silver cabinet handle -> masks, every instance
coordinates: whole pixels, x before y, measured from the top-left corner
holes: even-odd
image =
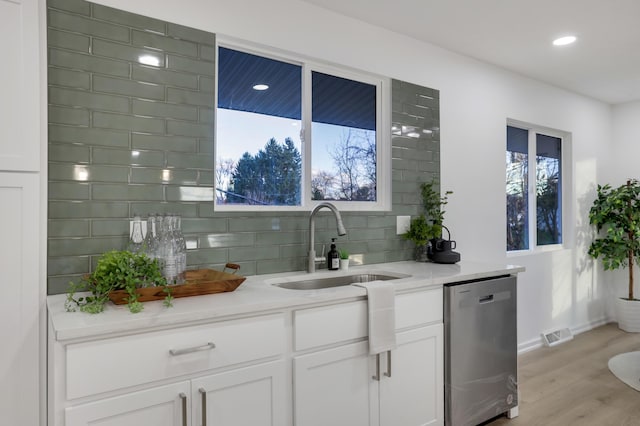
[[[187,397],[185,393],[180,393],[179,396],[181,398],[182,406],[182,424],[183,426],[187,426]]]
[[[216,346],[213,342],[209,342],[207,344],[195,347],[180,349],[170,349],[169,351],[170,355],[175,356],[201,351],[210,350],[215,348]]]
[[[206,393],[207,393],[205,389],[201,387],[200,389],[199,387],[199,391],[201,395],[201,402],[202,408],[201,406],[202,412],[202,426],[207,426],[207,422],[206,397]]]
[[[387,372],[384,373],[385,376],[390,377],[391,377],[391,367],[392,363],[391,358],[391,350],[390,350],[388,351],[387,352]]]
[[[372,376],[373,379],[377,381],[380,381],[380,356],[379,352],[376,356],[376,375]]]

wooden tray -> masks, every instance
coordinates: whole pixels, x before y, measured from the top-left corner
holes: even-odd
[[[186,283],[181,285],[173,285],[167,286],[171,291],[171,295],[175,298],[195,296],[200,295],[234,291],[246,278],[235,273],[241,268],[238,264],[227,263],[223,271],[219,271],[211,269],[186,270]],[[158,300],[163,300],[168,295],[160,285],[159,287],[149,287],[137,289],[138,301],[142,302]],[[126,304],[129,296],[126,290],[116,290],[109,293],[109,299],[116,305]],[[225,269],[233,269],[234,273],[227,273]]]

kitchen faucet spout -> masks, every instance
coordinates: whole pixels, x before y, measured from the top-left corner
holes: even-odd
[[[315,268],[316,256],[314,244],[315,244],[315,216],[317,212],[323,208],[327,208],[333,212],[337,223],[337,231],[339,236],[347,235],[346,233],[340,213],[336,207],[336,206],[328,202],[324,202],[317,205],[311,212],[309,220],[309,239],[308,262],[308,273],[312,273],[315,272]]]

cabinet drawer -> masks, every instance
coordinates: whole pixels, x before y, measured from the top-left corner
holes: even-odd
[[[66,349],[66,390],[68,399],[72,399],[164,379],[278,355],[283,353],[285,346],[285,334],[284,317],[281,313],[261,317],[153,332],[136,335],[68,345]]]
[[[297,351],[319,346],[366,337],[368,334],[367,301],[352,302],[294,311],[293,317],[294,321],[294,349]]]
[[[434,289],[402,294],[396,297],[396,329],[401,329],[409,327],[413,327],[438,322],[443,323],[443,292],[442,288]]]
[[[368,337],[367,301],[361,301],[353,302],[294,311],[294,349],[298,351],[324,345],[334,344],[350,340]],[[443,321],[443,309],[442,288],[429,290],[402,294],[395,296],[396,306],[396,329],[400,329]]]

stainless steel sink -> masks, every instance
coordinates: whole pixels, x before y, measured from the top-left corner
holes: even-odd
[[[304,279],[293,281],[286,281],[273,283],[273,285],[286,289],[299,290],[315,290],[349,285],[355,283],[361,283],[375,281],[379,280],[383,281],[399,279],[408,277],[409,275],[400,274],[378,273],[363,273],[361,274],[356,274],[337,276],[308,279]]]

